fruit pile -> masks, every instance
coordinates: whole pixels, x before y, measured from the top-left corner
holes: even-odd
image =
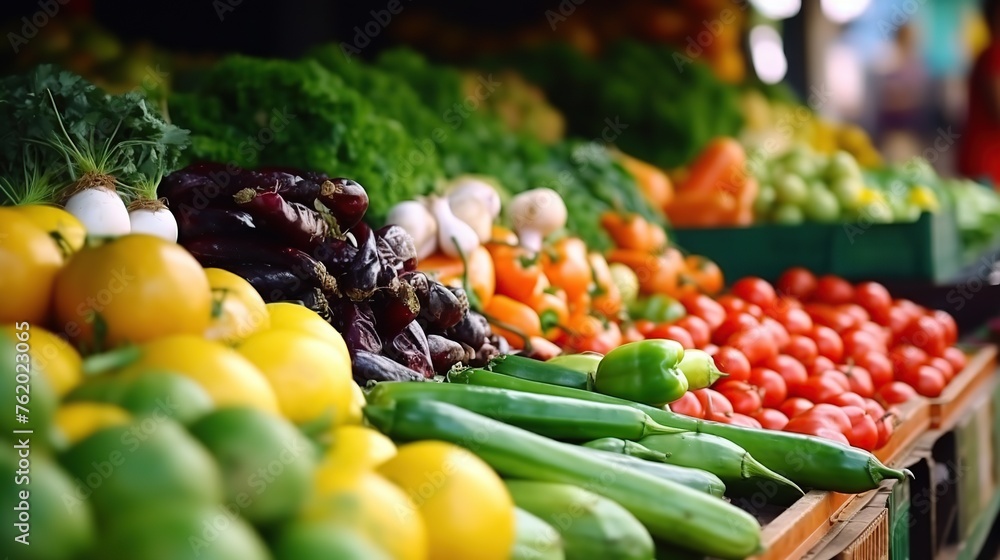
[[[504,348],[483,317],[469,310],[468,296],[462,287],[447,287],[416,270],[417,252],[413,238],[399,226],[390,225],[374,230],[362,221],[369,202],[366,190],[353,180],[289,169],[246,170],[221,164],[199,163],[165,176],[158,192],[168,200],[179,224],[179,242],[204,266],[226,269],[249,281],[267,302],[300,301],[326,318],[343,336],[351,353],[355,380],[421,379],[444,373],[457,364],[483,364]]]
[[[816,277],[803,268],[787,270],[774,287],[760,278],[743,278],[718,300],[696,295],[681,299],[689,321],[682,326],[678,318],[671,332],[662,334],[686,345],[702,348],[712,354],[719,369],[728,374],[710,388],[689,392],[670,405],[675,412],[720,422],[818,435],[870,450],[882,447],[891,437],[896,406],[920,395],[931,398],[940,396],[947,383],[965,367],[966,355],[954,346],[958,333],[954,319],[945,311],[929,310],[907,300],[894,300],[884,286],[874,282],[852,284],[835,276]]]

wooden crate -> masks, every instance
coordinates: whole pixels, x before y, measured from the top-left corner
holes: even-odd
[[[982,394],[991,393],[996,382],[997,346],[990,344],[969,348],[969,360],[966,368],[955,377],[939,397],[930,401],[931,428],[950,430],[964,413]]]

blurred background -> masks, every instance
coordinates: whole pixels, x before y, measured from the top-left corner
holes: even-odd
[[[988,42],[988,30],[975,0],[631,0],[612,3],[578,0],[477,3],[455,1],[335,2],[288,0],[279,3],[248,0],[173,0],[169,2],[134,2],[119,0],[6,0],[0,8],[10,49],[3,49],[3,66],[10,71],[45,60],[59,61],[70,69],[108,81],[127,83],[143,79],[150,61],[183,66],[233,52],[260,56],[293,57],[320,43],[342,42],[366,59],[389,47],[405,43],[438,62],[471,63],[487,56],[552,41],[569,43],[585,53],[596,53],[621,37],[672,45],[686,56],[708,63],[720,79],[733,83],[754,80],[784,86],[822,117],[861,125],[889,163],[923,155],[944,175],[954,175],[956,150],[927,151],[941,135],[949,141],[962,132],[967,100],[966,82],[972,63]],[[747,121],[771,117],[747,111]]]

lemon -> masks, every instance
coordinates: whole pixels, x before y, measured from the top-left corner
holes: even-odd
[[[303,511],[299,521],[306,523],[329,522],[359,532],[371,542],[379,544],[393,560],[423,560],[428,559],[427,527],[415,504],[402,490],[375,472],[352,469],[320,469],[316,471],[315,489],[312,498]]]
[[[363,422],[363,409],[366,404],[366,398],[364,392],[358,384],[352,380],[352,384],[351,388],[352,398],[348,414],[344,421],[345,424],[354,425],[361,425]]]
[[[428,440],[403,445],[398,450],[396,456],[380,466],[378,471],[405,491],[416,505],[427,527],[431,559],[476,558],[480,560],[507,560],[515,541],[515,507],[512,499],[500,477],[482,460],[467,450],[449,443]]]
[[[57,245],[47,232],[33,224],[27,217],[5,207],[0,208],[0,291],[5,297],[0,300],[0,323],[26,322],[32,325],[40,324],[49,317],[53,301],[53,290],[56,279],[64,263],[64,258]]]
[[[58,436],[62,438],[66,444],[71,445],[104,428],[119,425],[128,425],[133,419],[129,412],[118,406],[111,404],[95,402],[76,402],[63,405],[56,411],[55,422]]]
[[[126,378],[142,376],[147,372],[167,370],[191,378],[204,388],[217,407],[236,406],[247,406],[274,413],[279,413],[278,401],[268,381],[256,367],[240,353],[219,343],[191,335],[175,335],[158,339],[140,346],[142,353],[139,359],[121,371],[121,376]]]
[[[331,418],[335,425],[340,425],[349,417],[353,395],[351,387],[353,382],[349,356],[337,350],[327,343],[292,330],[273,329],[250,336],[238,348],[239,352],[258,368],[272,385],[282,414],[297,424],[302,424],[327,417]]]
[[[78,352],[67,341],[53,333],[41,327],[32,325],[26,334],[28,338],[26,343],[30,349],[31,367],[41,372],[57,395],[61,398],[78,385],[82,380],[82,361]],[[18,334],[13,325],[0,328],[14,338]]]
[[[37,226],[50,234],[67,257],[83,247],[86,236],[86,229],[78,218],[64,209],[55,206],[40,204],[15,206],[14,209],[30,220]]]
[[[336,428],[330,433],[331,439],[331,445],[324,455],[322,461],[321,468],[346,468],[373,469],[392,458],[397,452],[396,447],[390,439],[376,430],[361,426],[349,425]]]
[[[272,329],[290,330],[303,333],[326,342],[345,355],[349,355],[347,345],[340,333],[317,313],[299,304],[284,302],[274,302],[266,305],[270,318],[270,324]]]
[[[270,328],[270,317],[264,300],[248,281],[233,273],[219,268],[206,268],[205,272],[212,290],[214,303],[212,321],[205,333],[206,338],[231,344],[236,344],[255,333]]]

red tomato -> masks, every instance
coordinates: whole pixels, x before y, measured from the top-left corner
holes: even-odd
[[[759,322],[756,318],[746,313],[736,313],[738,314],[728,316],[724,322],[712,333],[712,342],[718,345],[724,345],[729,338],[737,332],[750,328],[758,326]]]
[[[692,391],[700,402],[705,412],[705,417],[708,418],[712,414],[730,414],[734,412],[731,403],[722,395],[712,389],[707,388]]]
[[[718,422],[758,429],[762,429],[761,424],[755,419],[749,416],[737,413],[734,413],[730,415],[716,415],[710,419]]]
[[[676,413],[691,417],[702,419],[705,417],[705,410],[698,398],[693,392],[686,392],[681,398],[669,404],[670,410]]]
[[[819,301],[833,305],[849,303],[854,299],[854,288],[850,283],[842,278],[831,275],[825,275],[817,279],[816,297]]]
[[[751,304],[745,300],[733,294],[724,294],[715,300],[725,309],[728,317],[739,313],[748,313]]]
[[[633,324],[637,331],[644,336],[644,337],[656,327],[656,323],[652,321],[645,319],[639,319],[635,320]]]
[[[810,303],[805,306],[805,311],[807,311],[815,324],[829,327],[838,332],[842,332],[857,326],[859,323],[856,318],[846,313],[839,311],[835,308],[827,304],[819,303]]]
[[[622,344],[644,340],[645,336],[638,329],[634,324],[627,324],[623,323],[621,332],[622,340]]]
[[[810,335],[816,343],[819,355],[826,357],[835,363],[839,363],[844,358],[844,345],[840,336],[831,328],[820,325],[815,325]]]
[[[914,388],[900,381],[894,381],[881,387],[877,392],[877,398],[881,401],[889,405],[896,404],[901,404],[919,396]]]
[[[842,385],[830,377],[818,376],[814,377],[810,377],[806,382],[799,385],[794,388],[793,396],[800,397],[814,403],[822,403],[827,402],[837,395],[845,391]]]
[[[717,368],[728,375],[725,379],[744,381],[748,381],[750,377],[751,366],[745,355],[740,351],[735,348],[728,346],[721,346],[713,356]]]
[[[787,424],[789,419],[785,414],[778,410],[771,408],[763,408],[752,415],[761,425],[765,429],[776,430],[781,431]]]
[[[779,350],[785,348],[788,344],[790,336],[788,332],[782,324],[774,319],[769,317],[764,317],[761,321],[761,325],[770,332],[777,345]]]
[[[885,416],[886,412],[882,405],[877,401],[871,398],[864,398],[864,407],[867,413],[873,418],[877,420]]]
[[[724,379],[712,387],[729,400],[735,413],[745,414],[750,415],[760,409],[762,405],[762,400],[761,396],[756,389],[746,382],[733,380],[728,380]]]
[[[836,369],[831,369],[821,372],[811,377],[824,377],[832,380],[845,391],[850,391],[850,381],[846,374]]]
[[[928,361],[929,357],[924,351],[914,346],[906,344],[902,344],[893,348],[889,353],[889,357],[893,367],[894,378],[898,378],[906,372],[914,370]]]
[[[778,347],[770,332],[761,325],[735,333],[725,343],[743,352],[752,366],[761,364],[778,354]]]
[[[762,405],[769,408],[774,408],[780,405],[788,396],[788,387],[781,375],[769,368],[758,367],[751,369],[750,384],[756,387],[760,393],[762,401]]]
[[[942,372],[935,368],[923,365],[914,370],[907,371],[900,380],[911,386],[921,395],[932,398],[939,397],[946,384],[945,376]]]
[[[851,406],[864,407],[865,405],[865,399],[856,393],[850,392],[843,392],[827,401],[829,404],[833,404],[839,406]]]
[[[784,326],[789,335],[800,334],[806,334],[812,330],[813,322],[809,315],[804,309],[792,307],[781,307],[773,313],[772,317]]]
[[[707,353],[711,355],[713,355],[717,352],[719,347],[714,344],[708,343],[701,347],[702,350]]]
[[[674,324],[686,330],[690,335],[695,348],[703,348],[710,343],[711,334],[711,330],[708,323],[702,318],[693,315],[689,315],[682,318]]]
[[[823,420],[829,423],[832,428],[838,431],[843,432],[850,429],[851,425],[850,419],[845,410],[839,406],[823,403],[818,403],[802,415],[812,418]]]
[[[828,358],[824,356],[818,356],[811,366],[808,367],[808,373],[810,377],[819,375],[825,372],[836,368],[836,364]]]
[[[939,325],[943,328],[945,335],[945,341],[946,345],[950,346],[956,343],[958,336],[958,329],[954,317],[947,312],[940,310],[933,310],[929,312],[929,316],[939,323]]]
[[[942,356],[952,365],[955,375],[960,374],[965,368],[967,361],[966,355],[959,349],[955,347],[948,347]]]
[[[780,294],[797,298],[801,300],[806,300],[810,298],[817,289],[817,279],[815,275],[807,269],[800,267],[794,267],[785,271],[779,278],[776,284],[777,290]]]
[[[696,348],[692,335],[684,328],[676,324],[659,324],[645,336],[648,339],[664,339],[673,340],[679,343],[686,349]]]
[[[864,308],[875,322],[881,325],[887,325],[889,320],[889,311],[892,306],[892,300],[891,295],[887,289],[883,285],[876,282],[862,282],[855,287],[854,292],[854,302]]]
[[[915,318],[924,315],[927,310],[922,306],[908,299],[901,298],[893,301],[893,306],[904,309],[911,317]]]
[[[843,352],[845,357],[855,359],[871,352],[885,352],[885,348],[875,336],[865,330],[855,329],[846,331],[842,334]]]
[[[805,398],[798,397],[787,398],[779,407],[779,410],[789,418],[795,417],[813,407],[813,403]]]
[[[726,310],[723,306],[707,295],[701,294],[687,294],[680,300],[689,314],[697,316],[706,321],[709,325],[711,330],[718,328],[726,318],[727,314]]]
[[[851,303],[837,305],[835,309],[839,312],[847,315],[852,318],[856,326],[871,320],[869,313],[862,306]]]
[[[757,277],[746,277],[736,282],[731,288],[731,293],[749,303],[754,304],[765,310],[769,309],[774,306],[777,300],[777,295],[773,287],[767,281]]]
[[[869,416],[863,406],[846,406],[842,408],[848,416],[851,422],[851,428],[844,433],[852,446],[870,451],[874,450],[878,442],[878,429],[875,420]]]
[[[925,364],[938,370],[943,374],[946,384],[952,380],[955,374],[954,369],[951,364],[945,358],[939,357],[932,357],[932,358]]]
[[[900,307],[894,306],[889,311],[888,327],[893,341],[897,343],[904,330],[909,324],[913,318],[909,312],[905,309]]]
[[[792,356],[781,354],[765,363],[765,367],[776,371],[784,380],[790,392],[793,386],[805,382],[808,378],[808,374],[804,365]]]
[[[789,343],[783,352],[796,359],[804,365],[808,367],[814,363],[818,355],[818,348],[814,340],[808,336],[797,334],[790,335]]]
[[[869,321],[857,326],[858,330],[866,332],[872,335],[878,342],[884,353],[887,349],[892,337],[891,332],[885,327],[881,326],[873,322]]]
[[[876,425],[878,434],[878,438],[875,449],[880,449],[886,445],[891,438],[894,431],[894,422],[892,416],[884,416],[876,420]]]
[[[892,363],[888,357],[884,354],[879,352],[869,352],[855,358],[855,364],[866,369],[870,374],[873,385],[876,389],[884,385],[893,381],[893,368]]]
[[[948,345],[945,340],[946,334],[944,328],[938,321],[929,316],[921,316],[910,322],[901,334],[900,339],[921,349],[933,356],[942,356]]]
[[[849,385],[849,390],[863,397],[872,397],[875,393],[875,387],[870,372],[862,366],[855,364],[853,365],[840,365],[837,369],[842,372],[848,377]]]
[[[828,418],[821,416],[811,416],[808,411],[789,420],[784,429],[787,432],[798,433],[820,437],[836,441],[845,445],[850,445],[842,430],[838,429],[837,425]],[[843,420],[849,423],[849,419],[844,416]]]

